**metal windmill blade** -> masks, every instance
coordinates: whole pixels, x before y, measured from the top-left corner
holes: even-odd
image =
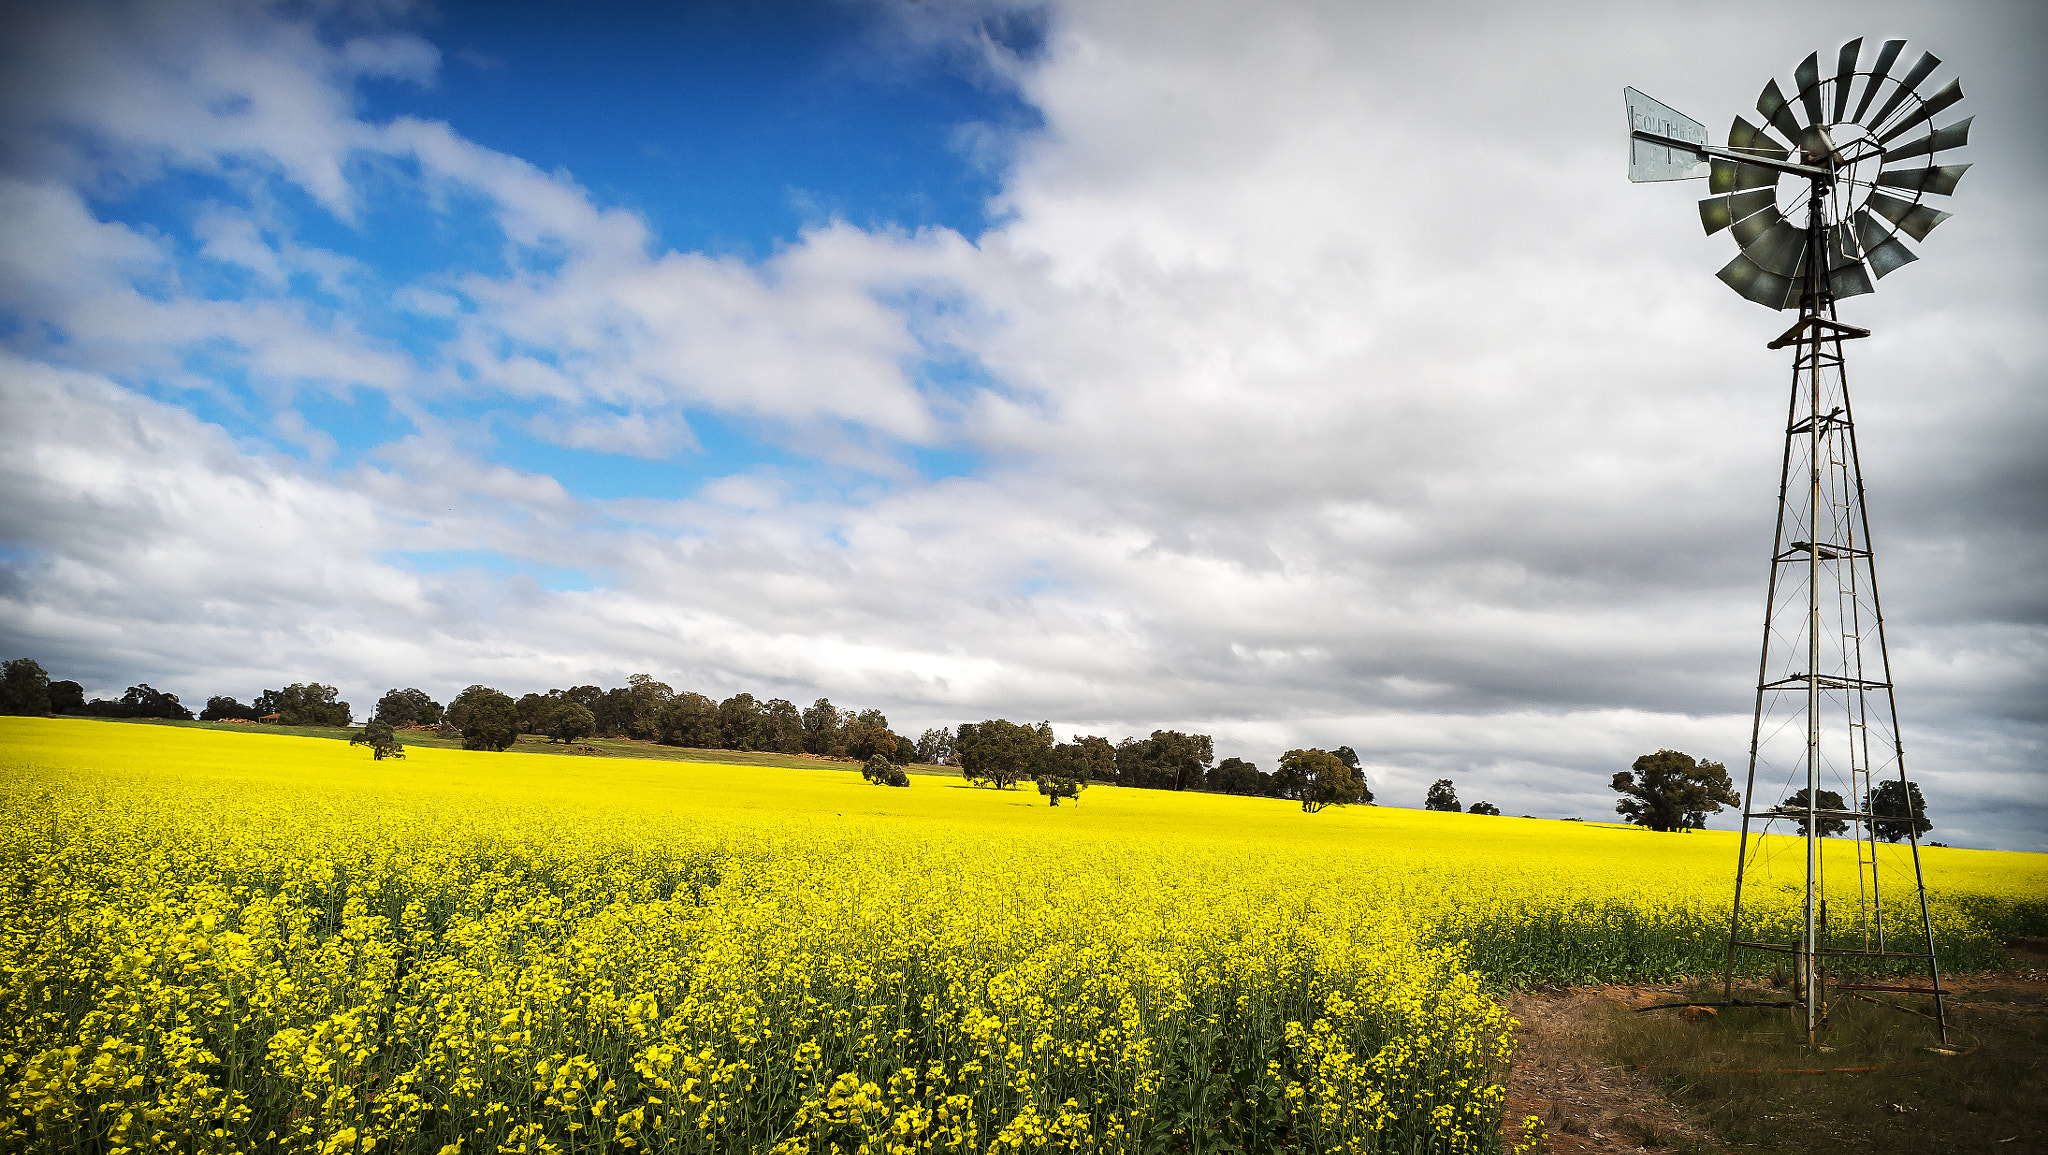
[[[1845,120],[1845,111],[1861,50],[1862,38],[1858,37],[1844,44],[1839,51],[1831,121],[1839,123]]]
[[[1746,298],[1780,309],[1800,307],[1815,276],[1837,299],[1871,292],[1876,281],[1917,259],[1902,237],[1918,243],[1952,214],[1926,202],[1953,194],[1970,163],[1950,161],[1952,153],[1968,144],[1973,117],[1940,126],[1936,120],[1964,98],[1959,79],[1925,95],[1920,91],[1942,62],[1924,51],[1900,75],[1892,75],[1908,46],[1904,40],[1885,41],[1865,70],[1862,37],[1841,44],[1831,73],[1823,74],[1820,52],[1811,53],[1795,67],[1790,97],[1775,78],[1767,81],[1755,103],[1762,125],[1733,117],[1725,148],[1713,148],[1698,122],[1629,89],[1632,181],[1707,178],[1710,195],[1697,206],[1707,234],[1729,233],[1740,253],[1718,276]],[[1791,201],[1780,199],[1786,176],[1794,177]],[[1818,204],[1825,220],[1798,222]],[[1809,256],[1825,247],[1825,260]],[[1828,235],[1825,246],[1810,238]]]

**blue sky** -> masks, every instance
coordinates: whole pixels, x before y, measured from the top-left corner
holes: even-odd
[[[351,94],[355,117],[372,126],[409,118],[458,125],[467,140],[562,177],[608,210],[629,212],[645,225],[647,251],[687,250],[751,264],[800,242],[805,231],[843,222],[865,230],[950,230],[972,237],[986,228],[999,173],[986,141],[1031,131],[1037,116],[1009,85],[955,53],[922,51],[860,7],[829,3],[449,5],[405,15],[380,31],[410,37],[440,58],[431,71],[363,79]],[[87,200],[94,214],[160,240],[177,258],[168,272],[183,293],[217,301],[276,295],[344,321],[371,345],[474,380],[474,370],[446,353],[456,323],[408,306],[408,291],[452,294],[461,277],[554,271],[564,254],[546,243],[512,249],[477,190],[428,188],[416,160],[357,156],[347,160],[359,198],[348,214],[245,161],[217,172],[172,168],[109,183]],[[552,476],[577,498],[680,497],[707,479],[754,468],[808,493],[972,472],[980,455],[947,443],[877,445],[895,469],[826,467],[788,445],[771,422],[686,404],[665,412],[689,433],[646,453],[605,453],[534,433],[532,400],[489,394],[433,398],[430,412],[508,466]],[[192,342],[169,373],[136,373],[126,383],[195,412],[235,434],[332,470],[420,427],[386,395],[330,380],[292,389],[289,374],[252,374],[232,342]],[[347,267],[331,283],[302,270],[276,282],[222,254],[218,233],[232,220],[244,241],[286,236]],[[973,361],[941,348],[902,356],[904,373],[939,390],[976,375]],[[1037,49],[1038,22],[1028,13],[986,23],[1002,49],[1026,57]],[[576,572],[505,563],[553,588],[583,588]],[[360,31],[345,16],[320,26],[330,38]],[[598,405],[599,417],[629,417],[632,407]],[[297,416],[277,421],[283,403]]]
[[[1693,188],[1625,182],[1621,87],[1638,86],[1721,131],[1767,79],[1853,35],[1910,37],[1965,80],[1974,168],[1919,260],[1843,310],[1875,331],[1851,365],[1910,763],[1955,843],[2048,849],[2039,778],[2048,750],[2047,502],[2048,352],[2032,337],[2048,293],[2039,261],[2044,138],[2039,6],[1966,3],[1513,6],[1030,0],[593,5],[84,0],[9,6],[0,29],[0,406],[0,646],[108,695],[142,680],[192,699],[319,679],[362,707],[393,685],[446,697],[476,681],[517,693],[651,673],[679,689],[881,707],[902,731],[991,717],[1050,720],[1061,734],[1194,730],[1258,764],[1301,746],[1358,749],[1382,801],[1416,806],[1437,777],[1517,814],[1604,816],[1612,772],[1661,747],[1737,764],[1746,746],[1785,378],[1776,317],[1717,283],[1728,240],[1699,233]]]
[[[599,199],[643,213],[666,246],[758,256],[797,239],[802,227],[838,216],[863,226],[948,227],[973,235],[982,229],[999,173],[970,156],[962,133],[975,124],[1006,132],[1035,125],[1037,117],[1010,87],[964,73],[952,61],[914,51],[879,28],[868,9],[837,3],[449,5],[418,24],[444,51],[440,82],[424,92],[404,83],[369,86],[365,111],[373,118],[402,114],[446,119],[482,145],[514,153],[545,169],[572,171]],[[1022,56],[1035,51],[1033,20],[1021,19],[994,26]]]

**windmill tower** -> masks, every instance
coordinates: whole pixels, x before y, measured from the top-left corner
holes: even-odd
[[[1810,1045],[1826,1016],[1828,990],[1929,996],[1945,1044],[1946,1016],[1917,841],[1919,798],[1907,779],[1845,367],[1844,344],[1870,333],[1838,318],[1837,301],[1874,291],[1874,282],[1917,259],[1900,235],[1919,241],[1950,215],[1925,201],[1951,194],[1969,165],[1938,162],[1968,141],[1969,118],[1938,128],[1933,120],[1962,99],[1959,80],[1924,96],[1920,89],[1941,63],[1928,52],[1895,77],[1906,42],[1886,41],[1866,67],[1860,38],[1841,46],[1832,76],[1823,76],[1818,52],[1798,65],[1790,98],[1773,78],[1756,103],[1762,126],[1735,117],[1724,147],[1712,146],[1704,126],[1633,89],[1624,90],[1631,131],[1629,176],[1633,182],[1707,178],[1712,195],[1698,204],[1707,233],[1730,232],[1741,251],[1717,276],[1743,297],[1776,310],[1796,310],[1797,320],[1767,347],[1792,350],[1793,366],[1723,997],[1734,1005],[1734,968],[1739,950],[1789,953],[1796,979],[1793,1005]],[[1785,851],[1769,837],[1774,822],[1793,826],[1803,841],[1804,895],[1794,942],[1766,941],[1765,919],[1744,914],[1744,883]],[[1828,833],[1852,834],[1856,853],[1855,908],[1829,910],[1829,896],[1849,889],[1829,879]],[[1906,871],[1891,841],[1904,835],[1916,902],[1898,902]],[[1778,805],[1759,805],[1758,786],[1792,792]]]

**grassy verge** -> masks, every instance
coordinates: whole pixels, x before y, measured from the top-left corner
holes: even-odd
[[[680,762],[858,771],[858,760],[778,753],[669,746],[649,741],[608,738],[588,738],[575,743],[557,743],[541,735],[520,734],[515,747],[519,752],[583,757],[609,756]],[[348,741],[360,728],[306,727],[275,725],[157,719],[93,719],[114,724],[156,726],[224,731],[261,736],[294,736]],[[462,749],[459,737],[446,737],[430,730],[400,730],[397,738],[407,747]],[[906,765],[908,773],[958,778],[957,768],[929,765]]]
[[[2036,983],[1982,982],[1964,987],[1950,1001],[1950,1054],[1936,1053],[1934,1023],[1916,1012],[1931,1012],[1931,1002],[1906,1003],[1907,1012],[1838,994],[1829,1014],[1823,1051],[1808,1051],[1785,1009],[1722,1008],[1716,1018],[1687,1023],[1673,1009],[1633,1013],[1616,1010],[1607,1039],[1610,1060],[1656,1079],[1673,1101],[1731,1145],[1769,1150],[1887,1152],[2048,1150],[2048,996]],[[1752,990],[1741,998],[1784,1000],[1785,992]],[[1686,1147],[1656,1135],[1635,1135],[1638,1143]],[[1683,997],[1713,1001],[1720,990],[1701,987]]]

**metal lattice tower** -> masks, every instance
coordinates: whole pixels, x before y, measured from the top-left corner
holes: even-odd
[[[1817,52],[1795,70],[1797,90],[1789,101],[1773,79],[1757,102],[1765,128],[1735,118],[1725,148],[1711,146],[1703,126],[1632,89],[1625,92],[1631,123],[1631,180],[1708,178],[1713,195],[1699,204],[1708,234],[1729,230],[1742,250],[1718,276],[1739,294],[1775,309],[1797,308],[1799,320],[1767,347],[1793,350],[1793,367],[1723,995],[1732,1006],[1738,951],[1767,951],[1792,956],[1795,999],[1790,1004],[1810,1045],[1826,1018],[1828,990],[1930,995],[1943,1044],[1947,1019],[1917,841],[1918,795],[1906,775],[1843,350],[1844,343],[1870,334],[1837,318],[1836,300],[1873,291],[1872,282],[1916,259],[1899,234],[1919,240],[1950,215],[1921,201],[1950,194],[1968,165],[1935,165],[1937,154],[1966,145],[1970,119],[1936,129],[1932,118],[1963,98],[1958,80],[1927,98],[1917,88],[1941,63],[1928,53],[1900,77],[1890,76],[1906,42],[1887,41],[1869,69],[1860,69],[1861,39],[1843,45],[1833,77],[1821,77]],[[1799,925],[1790,943],[1774,941],[1764,919],[1744,917],[1744,885],[1786,852],[1769,834],[1776,821],[1797,828],[1804,886]],[[1829,878],[1829,833],[1849,834],[1856,852],[1854,910],[1829,910],[1829,896],[1850,891]],[[1906,865],[1888,841],[1907,838],[1913,902],[1899,903]],[[1797,199],[1781,210],[1777,188],[1782,177],[1794,176]],[[1924,973],[1924,982],[1882,981],[1898,969]],[[1767,792],[1790,791],[1778,805],[1759,805],[1759,782]],[[1922,156],[1918,167],[1892,167]]]

